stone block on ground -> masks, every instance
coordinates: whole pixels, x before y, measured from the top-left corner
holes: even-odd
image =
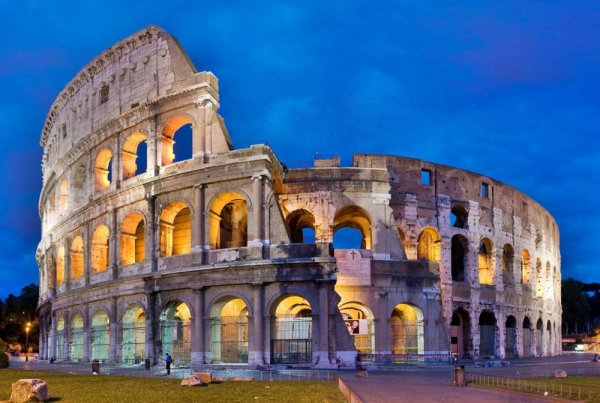
[[[181,386],[206,386],[206,383],[202,382],[202,380],[193,374],[182,379],[181,384]]]
[[[556,370],[552,372],[552,377],[557,378],[562,378],[567,377],[567,372],[564,370]]]
[[[196,372],[192,375],[194,375],[199,378],[202,382],[207,384],[212,382],[213,381],[211,372],[206,372],[198,371],[200,372]]]
[[[41,379],[20,379],[12,384],[12,392],[10,398],[10,402],[18,403],[25,402],[42,402],[48,400],[49,396],[48,387],[47,383]]]

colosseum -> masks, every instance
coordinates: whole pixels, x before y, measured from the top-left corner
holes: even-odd
[[[372,358],[379,355],[404,360],[446,359],[451,354],[472,358],[554,355],[560,352],[561,317],[559,233],[554,219],[542,206],[519,191],[487,176],[416,159],[385,155],[354,154],[351,166],[341,166],[339,157],[315,158],[313,166],[289,170],[266,144],[234,150],[220,108],[218,81],[213,72],[198,72],[176,39],[157,26],[149,26],[108,48],[79,71],[56,98],[48,114],[41,134],[43,182],[39,205],[43,233],[37,252],[40,277],[40,359],[65,362],[158,363],[168,351],[177,365],[197,367],[210,364],[245,364],[251,367],[280,364],[325,368],[353,365],[357,352]],[[334,237],[344,232],[353,245],[335,249]]]

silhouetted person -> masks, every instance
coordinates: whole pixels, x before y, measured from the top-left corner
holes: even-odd
[[[172,359],[172,358],[169,353],[166,353],[165,360],[166,364],[166,368],[167,374],[168,376],[170,374]]]

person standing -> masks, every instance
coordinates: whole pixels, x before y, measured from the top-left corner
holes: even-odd
[[[167,374],[168,376],[170,374],[172,359],[172,358],[169,353],[166,353],[165,360],[166,364],[166,368]]]

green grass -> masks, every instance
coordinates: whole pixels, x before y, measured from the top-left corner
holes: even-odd
[[[180,387],[180,379],[128,377],[124,376],[92,375],[78,375],[33,371],[2,369],[0,373],[0,401],[9,399],[13,381],[24,378],[40,378],[48,383],[51,401],[64,402],[108,402],[112,403],[125,402],[190,402],[195,401],[218,402],[346,402],[334,382],[316,381],[258,381],[242,382],[230,381],[217,384],[211,384],[206,387]]]

